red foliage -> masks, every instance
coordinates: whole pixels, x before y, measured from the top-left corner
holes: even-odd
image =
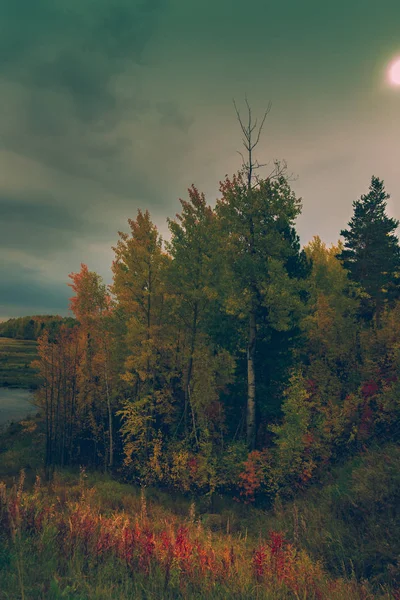
[[[369,398],[373,396],[377,393],[379,389],[379,386],[375,381],[371,380],[364,383],[361,390],[364,398]]]
[[[270,537],[269,546],[271,550],[271,555],[276,555],[281,552],[287,542],[286,541],[283,537],[281,533],[272,531],[271,533],[270,531]]]
[[[371,433],[373,427],[374,419],[374,413],[370,405],[366,402],[362,410],[361,418],[359,426],[358,435],[360,439],[364,439],[368,438]]]
[[[198,470],[198,462],[197,458],[193,457],[192,457],[188,460],[187,464],[191,477],[195,478],[197,474]]]
[[[259,547],[253,554],[253,565],[257,581],[261,581],[264,577],[271,577],[275,578],[279,581],[290,580],[292,564],[291,547],[286,541],[281,533],[277,532],[271,531],[269,541],[265,544]]]
[[[267,554],[267,550],[266,546],[261,546],[253,552],[253,565],[255,573],[256,578],[258,582],[263,578]]]
[[[311,432],[307,432],[303,437],[303,444],[304,442],[305,449],[309,449],[312,445],[315,439],[313,434]]]
[[[205,537],[199,529],[186,525],[176,526],[176,520],[165,521],[165,527],[157,532],[151,528],[147,519],[133,522],[127,517],[118,513],[105,517],[83,497],[80,501],[64,503],[61,511],[59,503],[48,504],[48,498],[25,494],[12,493],[6,496],[3,485],[0,489],[0,526],[4,534],[14,540],[16,536],[16,531],[29,533],[31,540],[37,534],[41,537],[43,523],[46,522],[58,531],[56,541],[60,554],[69,558],[77,551],[98,564],[108,555],[122,562],[132,574],[139,573],[150,576],[154,567],[162,571],[166,590],[173,573],[184,597],[190,592],[190,586],[200,585],[203,589],[207,589],[211,598],[216,583],[228,585],[244,576],[249,576],[248,584],[252,585],[251,576],[256,584],[271,590],[282,584],[293,597],[322,599],[326,597],[320,590],[322,572],[319,566],[312,563],[307,556],[296,551],[280,532],[270,531],[269,539],[249,554],[246,547],[238,548],[239,553],[237,557],[232,543],[218,545],[216,550],[211,545],[211,539]],[[340,579],[338,586],[331,584],[331,598],[337,597],[336,592],[342,596],[344,582]],[[357,585],[353,595],[349,592],[349,597],[361,598],[362,589]],[[254,459],[254,452],[249,460]]]
[[[314,394],[317,390],[317,386],[316,381],[312,379],[308,379],[305,383],[306,385],[306,389],[310,394]]]
[[[245,503],[254,502],[255,500],[255,493],[260,489],[264,479],[264,472],[267,455],[266,450],[260,451],[255,450],[249,453],[247,461],[244,462],[244,471],[239,474],[239,482],[240,494]]]

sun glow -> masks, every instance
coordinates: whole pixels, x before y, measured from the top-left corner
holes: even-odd
[[[393,85],[396,86],[400,86],[400,57],[397,57],[397,58],[393,60],[389,66],[388,73],[389,82]]]

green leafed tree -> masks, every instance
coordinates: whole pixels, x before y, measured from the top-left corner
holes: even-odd
[[[247,154],[247,161],[243,160],[243,169],[231,179],[227,177],[220,187],[222,197],[217,201],[216,210],[220,226],[221,285],[225,299],[226,310],[240,319],[244,326],[247,360],[246,436],[249,448],[255,448],[257,419],[257,382],[256,355],[261,323],[269,328],[280,331],[291,329],[302,304],[296,279],[289,272],[289,263],[295,257],[299,258],[299,249],[294,231],[295,220],[301,209],[300,201],[291,189],[284,167],[277,162],[272,173],[263,180],[254,173],[261,166],[253,157],[253,151],[258,142],[265,116],[257,133],[257,121],[253,122],[250,108],[248,104],[248,122],[245,126],[238,115],[244,137],[243,141]],[[267,404],[269,399],[262,399]]]
[[[181,360],[182,384],[184,403],[182,423],[186,435],[190,432],[198,448],[200,437],[206,437],[213,425],[217,425],[215,415],[221,413],[217,390],[228,381],[233,368],[231,357],[216,344],[212,344],[207,328],[210,313],[214,313],[217,302],[217,292],[215,282],[215,251],[216,247],[215,232],[216,215],[207,203],[204,195],[193,185],[189,190],[189,200],[181,200],[182,209],[175,220],[168,219],[171,235],[171,239],[167,246],[172,258],[167,275],[170,293],[174,298],[174,307],[176,332]]]

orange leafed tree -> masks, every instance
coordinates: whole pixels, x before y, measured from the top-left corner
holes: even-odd
[[[103,394],[106,400],[108,417],[108,466],[112,467],[114,460],[113,419],[113,406],[115,380],[117,376],[113,371],[111,354],[113,342],[111,327],[113,312],[113,306],[111,296],[101,278],[96,272],[89,271],[86,265],[82,263],[80,273],[71,273],[69,277],[72,281],[70,286],[76,294],[70,299],[70,308],[80,323],[81,330],[86,340],[84,359],[80,367],[84,386],[88,396],[92,396],[92,400],[101,402]]]
[[[45,467],[48,477],[54,464],[64,465],[70,462],[74,449],[74,442],[80,426],[79,422],[81,410],[78,388],[79,371],[84,349],[83,339],[79,327],[69,328],[62,326],[56,336],[55,340],[50,340],[48,332],[44,332],[38,341],[38,359],[33,363],[33,367],[38,369],[42,383],[36,394],[36,399],[44,414],[45,419],[46,433]]]

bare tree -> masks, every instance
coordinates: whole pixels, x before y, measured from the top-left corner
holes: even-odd
[[[255,244],[254,221],[251,209],[254,190],[259,186],[260,178],[256,172],[263,167],[267,167],[269,163],[261,164],[254,156],[254,151],[259,142],[266,118],[271,109],[271,101],[268,105],[259,124],[257,117],[254,121],[251,107],[246,96],[245,101],[247,109],[247,122],[244,122],[234,99],[233,102],[238,120],[243,134],[242,142],[246,153],[246,158],[242,152],[238,152],[242,159],[242,168],[247,180],[247,203],[250,208],[247,216],[249,232],[249,251],[252,256],[256,254]],[[249,448],[254,450],[256,438],[256,383],[255,362],[257,335],[257,310],[259,294],[256,281],[251,281],[252,297],[249,318],[249,323],[247,353],[247,392],[246,437]],[[285,174],[287,167],[286,162],[275,160],[273,169],[266,178],[278,178]]]
[[[243,134],[242,142],[246,152],[247,160],[241,151],[237,151],[242,159],[242,167],[246,175],[249,191],[259,184],[260,178],[256,171],[261,168],[270,166],[270,161],[267,163],[259,163],[257,159],[254,159],[254,150],[259,142],[266,118],[272,108],[272,104],[270,101],[264,113],[259,126],[258,125],[258,119],[253,120],[253,116],[251,107],[246,96],[245,100],[247,111],[247,123],[244,122],[239,111],[235,100],[233,99],[234,108]],[[281,160],[273,159],[273,169],[266,175],[265,179],[276,179],[283,175],[287,175],[287,164],[285,160]],[[290,180],[295,179],[292,174],[287,177]]]
[[[258,169],[268,165],[266,164],[261,164],[256,160],[254,160],[253,151],[258,144],[259,143],[261,134],[266,118],[270,111],[272,106],[270,101],[264,113],[263,117],[257,130],[258,121],[257,117],[253,123],[252,111],[246,96],[245,101],[248,114],[247,124],[244,123],[234,99],[233,102],[238,120],[243,134],[242,142],[247,154],[247,161],[242,152],[238,152],[242,159],[242,165],[247,177],[248,190],[251,192],[254,177],[257,177],[254,172]]]

